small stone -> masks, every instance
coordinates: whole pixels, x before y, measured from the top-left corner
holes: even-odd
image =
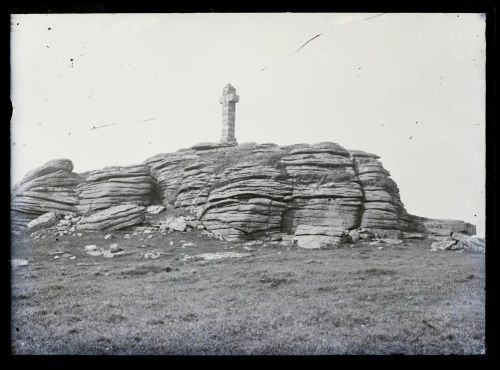
[[[171,246],[175,245],[174,244],[174,241],[170,241],[169,244]]]
[[[138,235],[138,234],[139,233],[135,232],[132,234],[133,236]]]
[[[12,259],[11,261],[11,265],[15,267],[26,266],[28,265],[28,261],[24,259]]]
[[[97,250],[97,246],[95,245],[89,245],[85,246],[85,251],[87,251],[88,252]]]
[[[57,255],[56,256],[55,254],[54,259],[58,259],[61,257]]]
[[[380,246],[380,247],[377,248],[380,250],[384,249],[384,248]]]
[[[355,243],[359,241],[360,237],[360,233],[356,230],[350,230],[348,233],[348,234],[350,237],[352,243]]]
[[[166,209],[164,206],[160,205],[153,205],[148,207],[147,207],[146,211],[150,214],[156,215],[162,212]]]
[[[130,239],[130,235],[129,234],[125,234],[124,237],[126,239]]]
[[[147,229],[142,232],[145,234],[149,234],[153,232],[149,229]]]
[[[206,229],[205,228],[205,225],[201,224],[198,224],[197,227],[197,229],[202,230]]]
[[[121,251],[122,251],[122,247],[121,249],[117,243],[114,243],[109,246],[109,250],[111,253],[115,253]]]
[[[114,237],[113,236],[112,234],[106,234],[104,237],[105,240],[108,240]]]
[[[77,233],[76,236],[80,237],[84,234],[81,233]]]
[[[186,221],[185,223],[185,218],[181,216],[182,217],[172,218],[167,218],[165,221],[164,226],[168,229],[169,229],[182,232],[186,230],[187,226]]]
[[[401,244],[403,240],[395,239],[384,238],[379,240],[382,240],[380,241],[386,244],[390,244],[394,245]]]
[[[47,253],[50,255],[62,254],[65,252],[62,250],[54,250],[56,251],[51,251]]]
[[[69,259],[73,260],[76,259],[76,256],[71,256]]]
[[[148,238],[148,239],[152,239],[154,236],[153,235],[149,235]]]
[[[181,248],[182,246],[182,248],[191,247],[195,247],[195,244],[191,242],[186,243],[182,244]]]
[[[67,258],[71,257],[71,254],[64,254],[63,253],[62,258]]]
[[[403,232],[402,234],[402,238],[405,239],[415,239],[422,240],[425,238],[423,234],[419,233],[411,233]]]
[[[155,259],[159,257],[160,255],[160,253],[147,252],[149,253],[145,253],[144,256],[145,259]]]

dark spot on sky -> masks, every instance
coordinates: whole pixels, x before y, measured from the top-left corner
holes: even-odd
[[[461,15],[457,14],[457,18]]]
[[[71,132],[68,132],[68,136],[71,135]]]
[[[418,121],[416,121],[415,124],[418,124]]]
[[[71,58],[70,61],[73,61],[73,58]]]
[[[358,67],[358,70],[361,70],[361,67]]]
[[[49,45],[46,45],[46,48],[49,48]]]
[[[410,136],[409,140],[410,138],[410,141],[413,137],[414,136]]]
[[[474,217],[477,217],[476,213],[475,215],[474,213]]]
[[[16,23],[16,25],[19,25],[19,23]]]
[[[50,27],[48,27],[49,32],[51,30],[53,29]]]

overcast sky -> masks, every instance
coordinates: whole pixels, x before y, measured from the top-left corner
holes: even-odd
[[[333,141],[347,148],[377,153],[399,187],[402,200],[410,213],[427,217],[461,219],[476,224],[480,235],[484,235],[485,133],[485,16],[481,14],[435,14],[317,13],[313,14],[163,14],[13,15],[11,21],[12,100],[14,109],[11,125],[12,181],[18,182],[26,172],[54,158],[70,158],[78,172],[114,165],[136,164],[157,153],[174,151],[202,141],[219,141],[222,114],[219,99],[224,85],[230,81],[241,97],[236,109],[236,136],[238,141],[285,144]],[[298,51],[307,40],[322,33]]]

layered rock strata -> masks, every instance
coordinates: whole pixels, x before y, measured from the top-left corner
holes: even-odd
[[[34,170],[27,173],[21,181],[14,186],[11,198],[11,226],[23,228],[27,227],[27,223],[41,215],[50,212],[62,213],[67,212],[74,212],[79,202],[76,190],[77,185],[81,183],[82,179],[79,175],[73,172],[73,163],[68,159],[56,159],[50,161]]]
[[[83,216],[77,224],[76,229],[79,231],[91,231],[116,230],[140,224],[145,221],[145,207],[132,203],[127,203],[107,208],[96,212],[88,216]]]
[[[149,167],[144,165],[133,165],[135,166],[113,167],[108,167],[88,173],[84,182],[79,185],[77,189],[79,199],[78,208],[78,212],[84,214],[89,214],[107,208],[125,203],[132,203],[143,206],[147,206],[151,204],[151,199],[154,186]]]
[[[78,226],[81,230],[100,230],[126,227],[144,222],[144,206],[162,203],[171,212],[194,214],[202,226],[220,238],[238,241],[267,238],[279,238],[286,234],[301,248],[330,248],[369,234],[381,238],[393,239],[424,238],[447,239],[453,231],[469,235],[475,234],[475,227],[462,221],[429,219],[408,215],[401,201],[398,188],[376,155],[356,150],[348,150],[335,143],[324,142],[316,144],[300,144],[285,146],[270,144],[201,143],[174,153],[159,154],[136,166],[111,167],[89,172],[81,177],[73,173],[71,161],[63,160],[51,162],[29,174],[15,187],[13,209],[35,217],[52,209],[47,205],[54,205],[55,210],[72,211],[85,214]],[[50,188],[42,197],[40,187]]]

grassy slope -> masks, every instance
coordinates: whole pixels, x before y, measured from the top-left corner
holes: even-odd
[[[297,354],[480,353],[484,348],[484,256],[457,252],[429,252],[429,242],[414,242],[379,250],[376,246],[362,245],[334,250],[299,250],[273,246],[257,247],[250,257],[212,261],[181,260],[183,255],[225,250],[247,252],[241,245],[210,240],[196,233],[155,234],[153,240],[138,234],[127,241],[119,231],[113,240],[106,240],[99,234],[76,237],[69,236],[32,240],[21,238],[14,240],[12,258],[28,258],[30,265],[12,269],[12,352],[18,354]],[[136,253],[109,259],[88,256],[82,250],[87,243],[105,246],[117,241],[123,249]],[[78,258],[72,260],[62,258],[55,260],[48,252],[62,248]],[[165,252],[158,260],[146,260],[142,258],[144,252],[152,250]],[[181,248],[180,240],[193,242],[198,246]],[[149,243],[151,247],[137,248],[141,243]],[[91,264],[77,267],[77,263]]]

